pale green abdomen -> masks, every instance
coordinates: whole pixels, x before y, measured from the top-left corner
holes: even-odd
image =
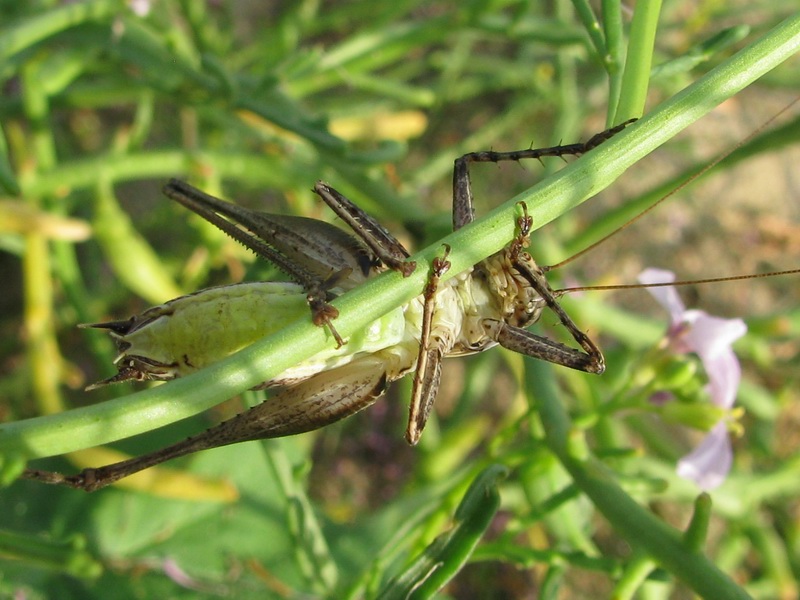
[[[311,314],[302,287],[293,283],[257,282],[216,287],[179,298],[146,311],[136,318],[142,323],[134,325],[129,333],[115,336],[119,340],[121,352],[118,363],[132,356],[158,366],[160,371],[166,370],[166,374],[155,378],[166,379],[183,376],[218,361],[299,319],[311,319]],[[371,353],[399,342],[403,335],[404,319],[402,310],[398,309],[381,318],[366,329],[348,339],[348,343],[339,349],[328,345],[315,357],[285,372],[273,382],[282,383],[304,378],[322,370],[350,362],[355,354],[362,352]]]

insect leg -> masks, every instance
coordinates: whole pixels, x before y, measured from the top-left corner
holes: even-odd
[[[562,156],[573,155],[578,156],[587,152],[619,132],[636,119],[632,119],[595,135],[586,142],[566,145],[561,145],[545,148],[505,152],[483,151],[468,153],[455,160],[453,176],[453,229],[457,230],[474,220],[473,196],[469,176],[469,165],[474,162],[487,162],[518,161],[524,159],[540,159],[546,156]]]
[[[359,236],[384,264],[395,270],[399,271],[406,277],[413,273],[416,265],[414,261],[406,261],[410,254],[394,236],[375,220],[338,191],[323,182],[318,181],[313,189],[328,206]]]
[[[518,220],[519,233],[508,249],[508,256],[515,269],[542,299],[550,310],[554,312],[576,342],[582,347],[583,351],[568,347],[558,342],[533,334],[525,329],[513,326],[501,321],[486,321],[485,325],[489,331],[491,337],[504,347],[513,351],[568,367],[586,372],[600,374],[605,370],[604,357],[596,345],[574,322],[558,302],[556,295],[550,287],[544,274],[545,270],[537,265],[524,249],[528,244],[532,220],[528,214],[527,204],[520,202],[524,214]]]
[[[296,257],[290,258],[275,244],[276,237],[281,236],[288,238],[286,242],[298,248],[305,246],[305,239],[292,239],[293,233],[291,229],[276,222],[267,234],[256,231],[261,221],[267,217],[266,213],[260,213],[216,198],[180,180],[172,179],[164,186],[163,191],[166,196],[188,208],[266,260],[272,263],[304,287],[311,288],[319,284],[321,277]]]
[[[408,443],[414,446],[419,440],[438,392],[441,374],[441,360],[448,349],[439,337],[431,334],[433,317],[435,310],[435,298],[440,278],[449,268],[451,264],[445,260],[451,249],[446,244],[444,257],[434,259],[430,276],[423,295],[423,316],[417,365],[412,387],[412,395],[409,410],[409,418],[405,436]]]
[[[589,337],[578,329],[576,339],[586,351],[581,351],[545,337],[536,335],[527,330],[510,325],[498,320],[487,319],[483,322],[488,335],[502,346],[512,351],[566,367],[590,373],[599,374],[605,370],[604,360],[602,354]]]
[[[384,363],[376,358],[367,356],[339,368],[321,373],[294,386],[285,389],[272,398],[204,432],[161,450],[102,467],[85,469],[79,474],[71,476],[36,470],[26,470],[22,477],[46,483],[59,484],[87,491],[94,491],[130,475],[172,459],[199,451],[251,440],[282,437],[318,429],[355,413],[369,406],[385,391],[387,384]]]
[[[263,258],[271,262],[305,288],[314,323],[318,325],[326,325],[340,347],[344,342],[332,324],[339,312],[327,302],[329,298],[328,290],[337,285],[347,288],[367,278],[374,260],[356,240],[335,226],[311,219],[271,214],[252,210],[218,199],[184,182],[173,179],[164,188],[164,194],[193,211]]]

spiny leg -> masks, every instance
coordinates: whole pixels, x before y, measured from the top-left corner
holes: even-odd
[[[484,323],[485,330],[490,337],[495,340],[503,347],[514,352],[562,366],[589,373],[599,374],[604,371],[603,356],[596,347],[592,353],[584,352],[548,338],[536,335],[527,330],[507,324],[503,321],[486,319]],[[590,339],[584,333],[584,338],[593,345]]]
[[[578,156],[587,152],[621,131],[637,119],[632,119],[595,135],[586,142],[566,145],[561,145],[545,148],[505,152],[483,151],[468,153],[455,160],[453,176],[453,229],[457,230],[474,220],[473,196],[469,176],[469,165],[474,162],[487,162],[518,161],[524,159],[540,159],[547,156],[561,157],[571,155]]]
[[[251,210],[216,198],[184,182],[173,179],[163,189],[165,195],[188,208],[266,260],[271,262],[305,289],[315,325],[326,325],[340,348],[345,343],[332,324],[339,311],[327,302],[330,289],[353,272],[368,273],[372,259],[366,256],[366,250],[359,246],[356,241],[338,228],[325,223],[304,218],[270,214]]]
[[[575,341],[583,348],[583,352],[570,348],[575,354],[574,361],[569,357],[566,362],[559,360],[550,361],[558,364],[590,373],[599,374],[605,372],[605,364],[603,354],[591,338],[580,329],[559,304],[554,294],[541,273],[537,273],[529,279],[532,286],[544,300],[548,307],[558,316],[559,320],[566,328]],[[535,338],[531,333],[524,329],[507,326],[512,331],[516,329]],[[499,339],[500,344],[511,350],[520,351]],[[520,336],[514,336],[516,340]]]
[[[409,418],[405,436],[408,443],[414,446],[419,440],[438,392],[441,373],[441,362],[446,350],[441,339],[431,334],[436,295],[441,276],[450,268],[450,264],[446,259],[450,252],[450,246],[445,244],[444,254],[441,258],[437,257],[432,262],[431,272],[423,294],[423,318],[420,337],[420,343],[416,369],[412,387],[412,395],[409,410]]]
[[[250,440],[283,437],[317,429],[349,416],[369,406],[385,391],[387,384],[385,364],[375,357],[368,356],[333,370],[320,373],[305,381],[283,390],[274,397],[206,431],[154,452],[102,467],[85,469],[76,475],[69,475],[32,469],[24,471],[23,477],[45,483],[63,485],[87,491],[94,491],[143,470],[173,459],[200,451]]]
[[[596,345],[574,322],[559,304],[556,295],[548,284],[543,271],[524,250],[528,244],[531,222],[525,202],[519,202],[524,214],[518,219],[519,233],[509,248],[509,257],[514,267],[544,301],[547,306],[554,312],[576,342],[582,347],[582,351],[532,333],[525,329],[513,326],[501,321],[487,320],[485,324],[491,337],[507,349],[526,355],[571,368],[590,373],[599,374],[605,371],[604,357]]]
[[[323,182],[318,181],[312,190],[359,236],[384,264],[408,277],[414,271],[416,264],[412,261],[406,260],[410,255],[400,242],[378,222],[339,192]]]
[[[267,217],[266,213],[259,213],[216,198],[180,180],[172,179],[164,186],[163,191],[166,196],[188,208],[263,258],[271,262],[290,277],[305,287],[310,288],[320,285],[320,277],[299,260],[289,258],[274,246],[273,241],[262,235],[256,235],[253,231],[257,226],[257,219]],[[292,235],[291,230],[276,223],[270,233],[273,238],[277,232],[282,235]],[[297,246],[301,246],[305,241],[301,239],[292,241]]]

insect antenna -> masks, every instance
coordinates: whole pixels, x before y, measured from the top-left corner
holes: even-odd
[[[560,295],[582,291],[602,291],[664,287],[670,287],[714,283],[719,283],[771,277],[794,274],[800,274],[800,268],[795,269],[731,276],[687,280],[659,283],[637,284],[618,284],[608,285],[578,286],[558,289],[553,291],[555,294]]]
[[[773,115],[743,139],[686,179],[643,210],[609,233],[567,258],[557,263],[540,267],[545,271],[550,271],[564,266],[582,257],[632,225],[667,200],[710,171],[738,150],[752,141],[766,130],[769,126],[794,107],[800,100],[799,96]],[[720,281],[734,281],[738,279],[751,279],[796,273],[796,268],[786,271],[710,279],[691,282],[677,282],[666,285],[687,285],[691,283],[704,283]],[[632,284],[630,285],[569,288],[569,291],[574,291],[592,289],[621,289],[643,287],[656,287],[651,285]],[[561,291],[567,294],[567,289]]]
[[[739,142],[687,178],[640,212],[609,233],[567,258],[557,263],[540,267],[545,271],[553,270],[566,265],[589,253],[602,244],[639,220],[664,202],[713,169],[739,149],[751,142],[762,133],[773,123],[790,110],[800,101],[800,97],[797,97],[779,111],[773,115]],[[715,283],[780,276],[800,273],[800,268],[741,275],[650,284],[625,284],[590,286],[578,286],[559,289],[553,292],[559,296],[580,291],[613,290],[674,286],[682,286],[706,283]]]

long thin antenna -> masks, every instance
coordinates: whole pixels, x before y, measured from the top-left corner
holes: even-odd
[[[800,273],[800,268],[788,270],[761,273],[694,280],[687,280],[670,282],[643,284],[625,284],[571,287],[554,290],[554,294],[561,295],[582,291],[600,291],[662,287],[685,286],[699,284],[728,282],[762,278],[794,274]]]
[[[567,259],[553,265],[542,267],[546,272],[563,266],[577,259],[590,252],[610,238],[616,235],[650,212],[663,202],[715,167],[734,152],[763,132],[766,128],[800,101],[800,95],[734,146],[720,155],[714,160],[673,189],[651,205],[616,229]],[[629,286],[614,286],[604,287],[600,286],[591,289],[622,289]],[[733,280],[738,278],[729,278],[706,280],[701,282]],[[777,272],[776,274],[792,273],[796,271]],[[744,279],[757,276],[747,276],[740,277]],[[633,285],[629,287],[643,287],[639,285]],[[670,285],[679,285],[679,283]]]

